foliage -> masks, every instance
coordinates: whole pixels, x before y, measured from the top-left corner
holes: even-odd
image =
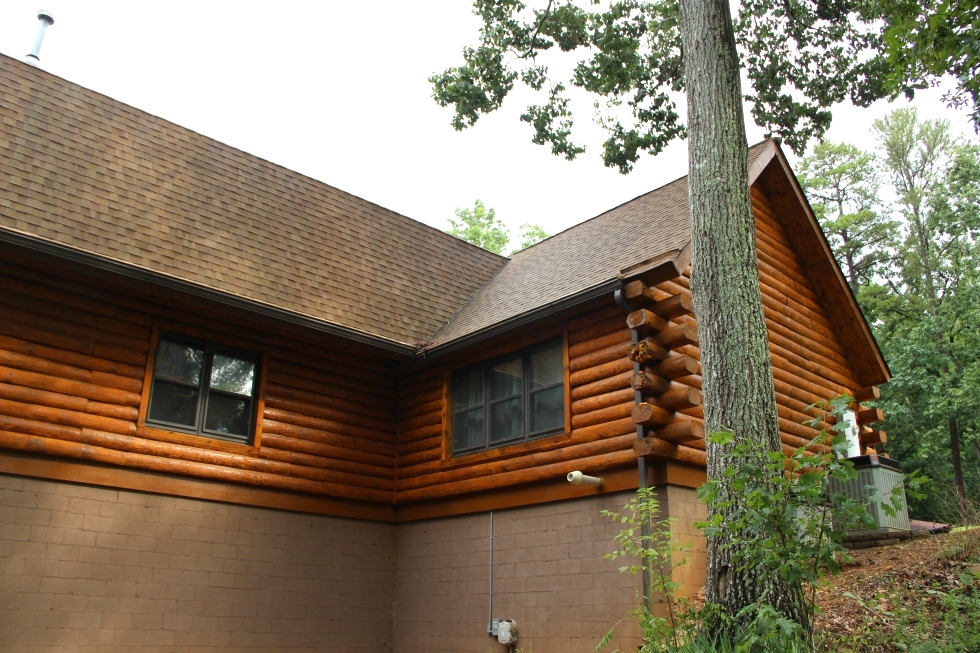
[[[457,219],[449,218],[450,228],[447,233],[500,255],[510,240],[503,222],[497,218],[494,208],[486,208],[482,200],[477,199],[473,209],[465,208],[457,208],[455,212]]]
[[[478,46],[463,49],[463,63],[430,77],[437,103],[455,108],[452,124],[458,131],[475,124],[481,115],[497,110],[518,81],[542,95],[542,103],[529,106],[520,119],[533,127],[533,142],[550,145],[553,153],[572,160],[586,149],[571,139],[573,123],[569,86],[596,96],[597,121],[609,134],[601,152],[606,165],[627,173],[643,151],[654,154],[687,132],[677,109],[676,93],[685,90],[678,0],[615,0],[600,9],[598,3],[549,0],[543,8],[529,8],[519,0],[474,0],[474,11],[483,21]],[[883,48],[877,3],[872,0],[850,0],[830,3],[819,0],[796,0],[775,4],[761,0],[741,2],[736,37],[753,91],[748,95],[756,122],[800,153],[808,141],[823,134],[831,123],[830,105],[848,99],[860,107],[888,94],[884,80],[889,70]],[[539,58],[546,53],[566,52],[582,51],[567,82],[556,80]],[[892,93],[905,89],[899,82]]]
[[[893,373],[893,379],[882,388],[880,407],[884,409],[890,442],[884,447],[909,470],[921,470],[937,481],[925,500],[909,502],[912,516],[943,521],[966,519],[962,509],[970,496],[980,496],[980,320],[980,147],[959,143],[944,120],[920,120],[914,109],[900,109],[875,123],[880,146],[878,156],[867,155],[850,146],[822,145],[804,163],[804,184],[846,274],[857,283],[856,294]],[[874,177],[880,178],[895,201],[873,207],[865,200]],[[957,488],[958,506],[943,500],[951,487]],[[843,216],[842,220],[826,219],[836,205]]]
[[[540,225],[528,224],[523,224],[520,228],[520,238],[518,250],[523,250],[551,236]]]
[[[698,525],[706,536],[727,536],[726,541],[749,541],[751,546],[732,546],[730,560],[733,565],[763,567],[785,580],[787,586],[797,588],[809,614],[806,625],[785,618],[776,607],[786,598],[762,595],[759,601],[737,615],[726,615],[720,605],[709,604],[696,609],[676,597],[677,584],[671,581],[671,573],[678,565],[679,546],[670,539],[670,519],[658,520],[659,506],[653,489],[640,489],[623,512],[605,511],[601,513],[624,526],[616,538],[619,549],[606,558],[632,557],[636,562],[619,570],[634,573],[645,569],[650,573],[653,592],[666,604],[667,616],[661,618],[645,607],[635,612],[644,633],[643,653],[683,653],[708,652],[767,653],[815,650],[816,587],[825,577],[839,572],[838,558],[846,553],[842,542],[849,529],[874,526],[866,506],[875,501],[891,514],[902,507],[905,495],[901,486],[887,496],[870,492],[861,500],[829,492],[831,481],[853,482],[858,476],[852,462],[846,459],[846,438],[823,431],[808,447],[799,447],[790,458],[749,441],[736,443],[730,433],[711,434],[710,439],[728,446],[726,457],[726,481],[711,478],[698,490],[700,501],[717,508],[734,509],[733,519],[723,520],[719,509],[715,519]],[[854,399],[840,396],[827,407],[838,424]],[[904,491],[915,497],[926,480],[914,473],[908,477]],[[710,634],[719,632],[708,625],[721,619],[730,625],[731,638],[711,638]],[[611,630],[596,648],[602,649],[613,638]],[[734,493],[745,499],[736,502]],[[760,475],[759,468],[771,473]]]
[[[874,157],[852,145],[821,142],[814,147],[812,154],[802,160],[799,167],[799,177],[820,223],[831,244],[839,265],[844,272],[853,293],[859,297],[860,287],[870,284],[881,267],[890,262],[890,252],[897,228],[896,222],[879,210],[880,183]]]
[[[661,599],[667,608],[667,617],[661,617],[646,609],[636,610],[634,616],[640,621],[646,642],[669,641],[675,650],[695,633],[689,631],[688,624],[680,618],[685,606],[685,600],[677,595],[679,584],[672,580],[672,572],[686,564],[685,552],[690,548],[673,540],[671,534],[672,518],[661,519],[659,503],[654,487],[638,488],[636,495],[630,498],[622,512],[602,510],[600,514],[624,526],[615,539],[619,547],[616,551],[605,555],[605,559],[633,558],[633,563],[620,568],[620,572],[638,573],[643,572],[650,580],[651,597],[645,597],[644,605]],[[595,649],[599,650],[607,645],[613,634],[612,629]]]
[[[456,220],[449,218],[450,228],[446,233],[498,254],[503,254],[510,240],[510,236],[503,222],[496,218],[496,210],[485,206],[482,200],[477,199],[473,208],[455,209]],[[550,236],[540,225],[525,224],[520,227],[520,249],[524,249]]]
[[[870,501],[878,502],[890,514],[902,507],[904,500],[901,487],[891,496],[870,495],[861,501],[840,494],[829,497],[830,481],[851,482],[858,477],[853,465],[846,457],[847,447],[844,436],[823,433],[808,447],[799,447],[788,460],[781,452],[770,452],[751,442],[738,443],[731,449],[726,462],[726,475],[732,482],[725,484],[719,479],[709,479],[698,494],[705,503],[735,507],[734,518],[724,521],[717,518],[703,525],[702,532],[707,536],[729,534],[729,540],[748,539],[752,546],[732,548],[732,565],[766,568],[803,594],[798,598],[806,607],[808,619],[804,624],[784,624],[769,606],[778,606],[786,597],[763,596],[756,610],[747,614],[756,625],[762,619],[790,635],[799,636],[812,648],[816,586],[827,573],[839,572],[837,557],[844,552],[843,539],[847,532],[858,526],[873,527],[873,522],[866,508]],[[844,413],[853,399],[845,396],[834,400],[829,407],[834,423],[843,423]],[[907,478],[906,491],[916,496],[923,479],[914,473]],[[731,434],[722,433],[709,436],[714,440],[731,441]],[[760,475],[757,469],[767,469],[771,474]],[[749,621],[742,615],[736,615],[742,623]]]
[[[891,88],[904,90],[910,99],[916,90],[936,85],[941,78],[950,73],[956,80],[958,86],[943,98],[952,106],[960,107],[972,104],[972,117],[975,127],[980,125],[980,21],[977,17],[978,8],[975,0],[884,0],[880,3],[888,25],[884,35],[885,49],[891,71],[886,80]]]

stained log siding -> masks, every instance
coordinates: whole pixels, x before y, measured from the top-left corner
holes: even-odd
[[[123,290],[108,283],[79,280],[74,273],[44,271],[13,255],[0,263],[0,448],[136,469],[342,498],[390,504],[394,487],[395,433],[394,382],[389,380],[381,361],[360,352],[346,353],[344,344],[300,339],[193,304],[177,305],[141,288]],[[139,420],[154,325],[160,323],[169,330],[260,354],[264,364],[255,442],[249,446],[139,425]]]
[[[752,202],[757,224],[757,243],[764,312],[769,334],[782,441],[786,450],[806,444],[818,435],[820,431],[802,423],[810,419],[825,417],[824,412],[808,406],[847,393],[853,393],[860,385],[827,309],[821,302],[815,285],[819,280],[810,279],[792,248],[791,241],[771,203],[760,190],[752,188]],[[819,422],[818,427],[829,428],[829,423]]]
[[[561,480],[570,470],[581,469],[594,473],[636,465],[632,445],[637,433],[629,414],[634,404],[634,392],[631,387],[632,365],[625,357],[631,338],[622,311],[610,299],[598,308],[565,320],[562,324],[567,335],[568,393],[565,400],[569,423],[565,433],[482,452],[452,457],[448,389],[451,383],[452,364],[438,366],[403,378],[399,402],[398,463],[395,498],[399,504],[447,497],[535,482]]]

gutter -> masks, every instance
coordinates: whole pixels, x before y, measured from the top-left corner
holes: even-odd
[[[104,270],[131,279],[178,291],[253,313],[381,349],[413,359],[416,351],[412,346],[355,329],[334,324],[305,315],[284,310],[265,303],[220,291],[174,277],[69,247],[32,235],[27,235],[0,228],[0,241],[100,270]]]

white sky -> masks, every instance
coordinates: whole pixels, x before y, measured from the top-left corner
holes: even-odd
[[[458,134],[450,127],[451,109],[440,109],[432,99],[428,76],[460,62],[462,46],[475,44],[479,23],[466,0],[418,0],[233,2],[212,0],[152,2],[93,0],[49,0],[44,6],[55,18],[40,53],[41,67],[71,81],[434,226],[444,229],[454,210],[481,199],[513,229],[526,222],[537,223],[553,234],[687,173],[687,142],[676,142],[656,159],[645,157],[628,177],[601,165],[602,134],[591,122],[591,107],[576,113],[578,137],[590,150],[571,163],[530,142],[531,128],[517,120],[529,97],[510,97],[500,112],[482,118],[475,127]],[[0,1],[0,53],[20,59],[30,50],[37,27],[38,0]],[[869,126],[890,109],[881,102],[866,111],[843,106],[838,112],[828,138],[874,149]],[[946,116],[963,133],[970,130],[965,114],[947,109],[938,101],[939,92],[916,100],[922,117]],[[763,131],[749,124],[749,143],[762,139]]]

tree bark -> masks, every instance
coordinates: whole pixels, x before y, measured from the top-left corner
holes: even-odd
[[[689,197],[691,214],[692,258],[691,286],[701,348],[705,427],[708,432],[728,431],[734,434],[737,441],[756,440],[772,451],[781,451],[779,426],[757,262],[755,231],[748,180],[747,148],[737,56],[729,4],[724,0],[680,0],[683,63],[688,104],[689,152]],[[741,544],[708,537],[706,600],[724,605],[731,616],[766,595],[783,614],[807,627],[806,613],[798,602],[799,592],[783,585],[777,576],[765,577],[756,569],[739,569],[730,564],[732,548]],[[707,475],[724,483],[724,450],[714,444],[707,445]],[[709,506],[709,519],[719,509]],[[723,518],[732,513],[722,510]]]

